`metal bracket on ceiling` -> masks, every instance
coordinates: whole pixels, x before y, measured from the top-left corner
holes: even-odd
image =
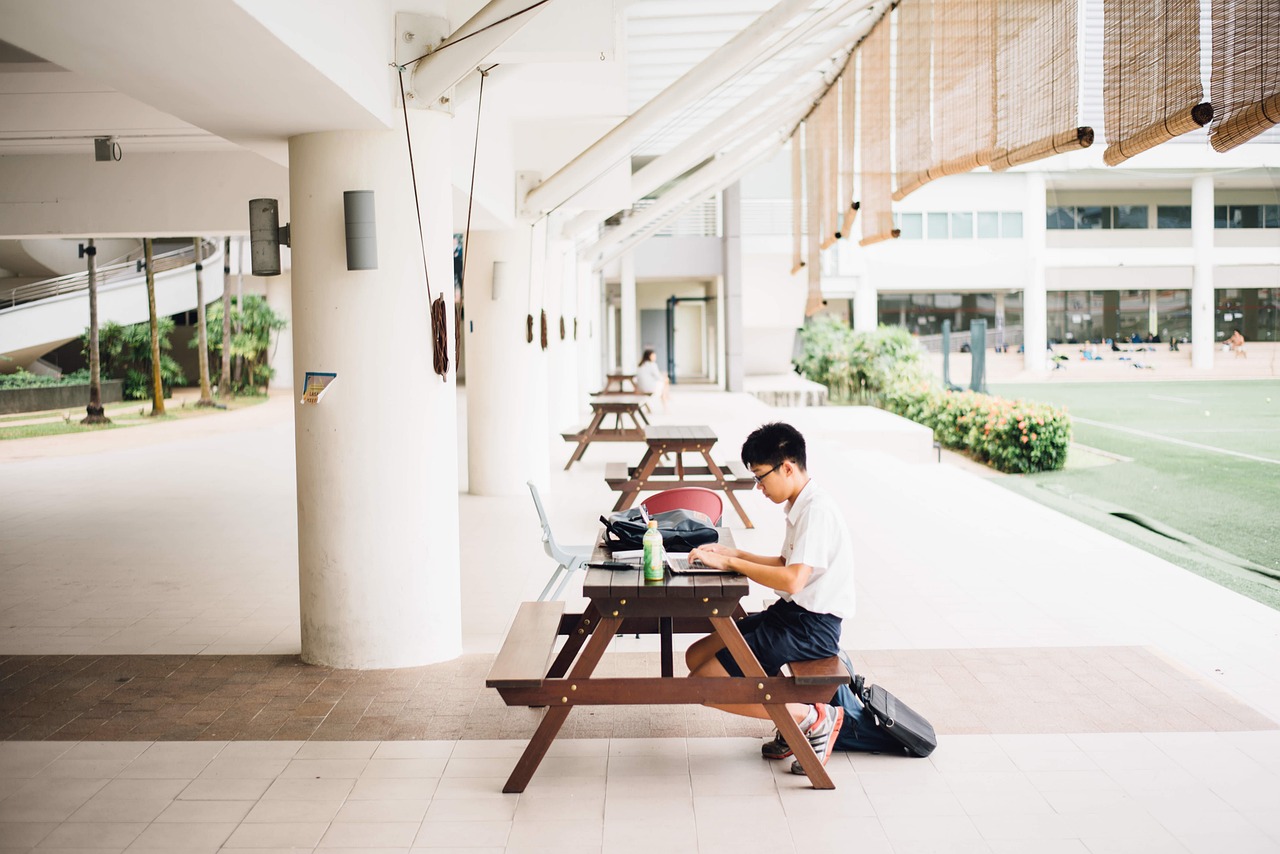
[[[395,62],[398,68],[412,62],[403,73],[407,105],[411,109],[431,109],[453,114],[453,102],[454,92],[453,87],[431,103],[423,103],[413,84],[415,72],[419,63],[413,62],[431,53],[442,44],[452,31],[447,18],[404,12],[397,12],[395,18]]]
[[[527,208],[527,197],[530,190],[541,182],[541,173],[533,171],[517,171],[515,175],[516,203],[516,218],[532,220],[539,216],[540,211]]]

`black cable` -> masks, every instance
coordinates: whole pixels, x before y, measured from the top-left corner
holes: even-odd
[[[460,43],[470,38],[546,4],[549,0],[540,0],[527,7],[517,11],[473,32],[459,38],[455,41],[446,43],[432,51],[407,62],[402,68],[420,61],[442,50]]]
[[[424,237],[418,186],[416,179],[416,172],[414,166],[412,146],[407,109],[407,102],[405,97],[404,70],[402,66],[399,70],[399,81],[402,98],[402,110],[404,119],[411,178],[414,193],[415,205],[419,228],[418,233],[424,269],[424,274],[429,302],[432,299]]]
[[[482,113],[483,93],[484,85],[488,75],[499,64],[495,64],[485,69],[477,68],[481,76],[477,106],[477,115],[469,191],[467,217],[464,238],[464,248],[461,276],[461,284],[465,295],[465,278],[469,253],[470,232],[474,197],[474,189]]]

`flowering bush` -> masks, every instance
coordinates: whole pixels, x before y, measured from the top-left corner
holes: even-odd
[[[927,379],[911,378],[890,384],[881,395],[881,405],[886,409],[932,428],[936,439],[945,447],[961,450],[1003,472],[1024,473],[1062,469],[1071,437],[1071,424],[1066,410],[1027,401],[1014,401],[970,391],[948,392]]]
[[[1026,401],[1013,401],[974,392],[948,392],[930,379],[917,343],[904,328],[883,326],[870,333],[855,332],[837,317],[815,317],[801,332],[802,354],[796,361],[797,370],[811,380],[827,385],[832,401],[871,403],[931,428],[936,439],[945,447],[959,450],[1003,472],[1026,473],[1063,468],[1071,435],[1070,419],[1065,410]]]

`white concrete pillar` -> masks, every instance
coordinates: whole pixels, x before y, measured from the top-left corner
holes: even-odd
[[[288,325],[274,336],[270,343],[269,358],[270,364],[275,372],[269,387],[276,389],[294,389],[294,358],[291,284],[292,270],[285,270],[278,276],[266,278],[266,299],[269,307],[278,315],[286,319]]]
[[[1214,363],[1214,320],[1215,298],[1213,275],[1214,231],[1214,186],[1212,175],[1198,175],[1192,181],[1192,223],[1193,279],[1191,294],[1191,318],[1192,368],[1199,370],[1212,370]]]
[[[1003,292],[995,292],[994,297],[995,305],[994,309],[995,317],[995,329],[994,338],[995,344],[1003,350],[1005,346],[1005,337],[1004,333],[1006,321],[1006,294]]]
[[[472,231],[468,254],[468,287],[464,336],[467,362],[467,438],[468,488],[471,495],[512,496],[527,492],[526,482],[533,475],[526,436],[525,371],[538,346],[535,316],[535,343],[527,342],[529,248],[530,230],[526,224],[502,231]]]
[[[722,346],[724,353],[723,373],[726,391],[741,392],[745,387],[745,370],[743,312],[743,283],[744,277],[742,253],[741,198],[740,182],[735,182],[722,192],[722,268],[720,309],[723,316]]]
[[[446,380],[433,372],[428,298],[404,130],[382,131],[335,131],[301,135],[289,139],[295,374],[300,389],[305,370],[338,373],[319,405],[295,405],[300,600],[302,656],[307,663],[358,669],[415,666],[454,658],[461,653],[456,402],[452,360]],[[423,111],[410,114],[418,176],[432,291],[452,303],[449,116]],[[366,271],[346,270],[343,191],[371,190],[375,193],[378,269]],[[454,342],[453,311],[447,311],[450,343]]]
[[[620,342],[620,357],[621,363],[618,367],[627,368],[634,367],[639,361],[640,353],[638,347],[638,316],[636,294],[636,281],[634,257],[633,251],[629,250],[620,257],[621,317]]]
[[[1148,324],[1149,330],[1153,335],[1160,335],[1158,311],[1158,299],[1159,291],[1152,288],[1149,292],[1149,320]]]
[[[601,322],[603,294],[603,281],[601,275],[593,270],[590,262],[575,254],[575,261],[577,269],[577,303],[578,331],[577,346],[580,383],[585,394],[604,388],[604,364],[602,343],[607,338]],[[583,423],[589,407],[584,396],[575,402],[579,423]]]
[[[545,494],[551,492],[550,471],[550,403],[550,378],[548,350],[543,350],[541,342],[541,313],[545,305],[547,240],[547,219],[543,218],[534,222],[529,229],[531,245],[528,286],[531,299],[533,322],[533,341],[525,361],[524,410],[528,415],[523,431],[529,462],[529,478]],[[548,349],[554,337],[552,315],[548,309]]]
[[[878,297],[876,289],[868,276],[864,274],[859,280],[855,291],[854,306],[854,330],[860,332],[874,332],[878,325]]]
[[[557,425],[552,427],[552,437],[563,430],[576,429],[582,425],[577,423],[579,401],[586,398],[590,390],[583,387],[579,373],[578,348],[574,338],[574,321],[577,315],[576,280],[578,272],[575,252],[572,241],[560,240],[555,244],[559,268],[557,301],[558,315],[555,332],[555,380],[560,392],[558,396]],[[559,320],[563,318],[563,338]]]
[[[1024,206],[1024,238],[1027,254],[1023,307],[1024,368],[1028,371],[1041,372],[1046,369],[1047,321],[1047,300],[1045,271],[1046,229],[1046,187],[1043,173],[1027,172],[1026,177],[1026,192]]]

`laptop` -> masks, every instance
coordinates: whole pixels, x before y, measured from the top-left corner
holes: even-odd
[[[737,575],[733,570],[712,568],[699,563],[690,564],[689,553],[675,553],[667,552],[666,557],[668,567],[674,575]]]

